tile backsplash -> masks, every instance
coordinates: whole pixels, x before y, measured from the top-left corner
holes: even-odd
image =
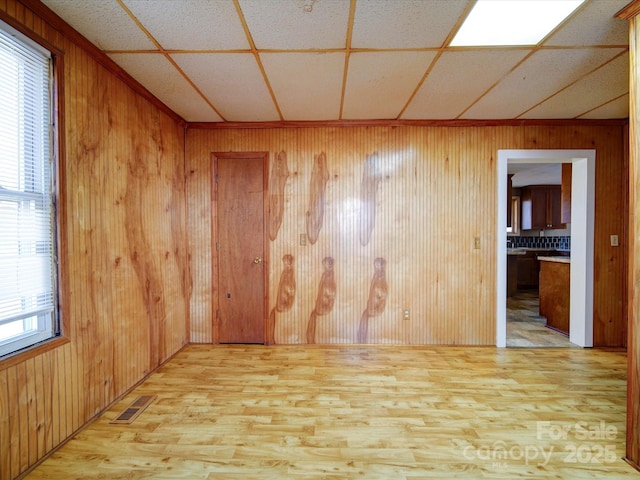
[[[552,236],[544,237],[522,236],[509,236],[507,239],[507,246],[514,248],[536,248],[551,249],[563,251],[570,251],[571,247],[571,236]]]

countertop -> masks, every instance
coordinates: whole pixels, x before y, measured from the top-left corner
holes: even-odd
[[[536,258],[540,261],[544,261],[560,263],[565,263],[569,264],[570,262],[570,257],[564,256],[539,256]]]
[[[507,247],[507,255],[525,255],[529,252],[546,252],[544,253],[553,252],[562,252],[569,253],[565,250],[554,249],[548,248],[539,248],[517,247]]]

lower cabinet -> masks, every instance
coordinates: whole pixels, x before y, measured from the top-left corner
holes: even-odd
[[[569,333],[570,313],[570,264],[544,260],[540,262],[541,266],[540,275],[540,290],[539,294],[540,302],[540,315],[546,317],[547,321],[547,326],[568,335]]]
[[[538,270],[538,263],[535,255],[531,253],[526,254],[518,257],[517,264],[517,289],[524,289],[535,288],[539,285]]]

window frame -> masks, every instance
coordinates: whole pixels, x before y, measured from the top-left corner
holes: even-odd
[[[50,129],[49,136],[53,167],[51,173],[52,190],[51,195],[54,209],[53,222],[53,256],[55,308],[54,331],[52,336],[0,356],[0,371],[68,343],[69,339],[65,335],[68,330],[68,309],[64,300],[67,289],[67,281],[63,269],[67,262],[66,215],[62,200],[66,197],[65,179],[64,174],[65,169],[64,116],[64,74],[64,52],[54,45],[0,10],[0,20],[7,26],[48,52],[51,56],[51,64]]]

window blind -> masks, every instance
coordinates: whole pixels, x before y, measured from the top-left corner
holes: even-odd
[[[55,251],[53,185],[53,170],[50,133],[51,115],[51,54],[10,27],[0,22],[0,356],[52,337],[55,333],[56,303],[55,284]]]

